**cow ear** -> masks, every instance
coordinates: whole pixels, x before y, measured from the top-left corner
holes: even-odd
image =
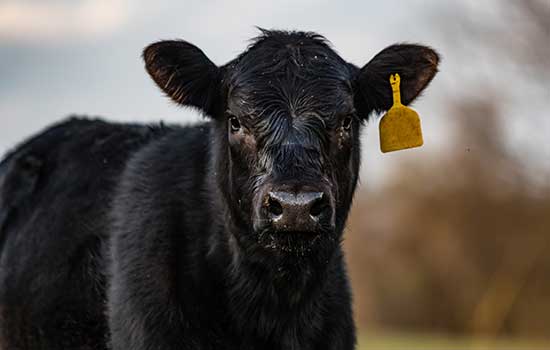
[[[379,53],[360,70],[356,83],[356,87],[359,91],[355,95],[355,101],[356,107],[362,116],[366,119],[372,111],[379,112],[389,109],[393,103],[392,91],[389,79],[391,74],[398,73],[400,77],[401,102],[406,105],[410,104],[427,86],[436,74],[440,56],[432,49],[425,46],[409,44],[397,44],[388,47]]]
[[[177,103],[186,106],[193,106],[208,114],[212,115],[214,107],[217,103],[220,92],[220,72],[217,66],[197,47],[184,41],[162,41],[152,44],[144,49],[143,54],[146,70],[158,86],[173,100]]]

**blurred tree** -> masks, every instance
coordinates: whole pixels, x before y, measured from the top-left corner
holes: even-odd
[[[420,164],[413,160],[402,164],[400,170],[393,173],[386,186],[368,195],[358,194],[346,238],[350,273],[355,291],[356,317],[360,326],[484,335],[550,336],[550,249],[550,189],[546,184],[533,181],[532,167],[525,167],[526,160],[508,147],[503,125],[503,111],[496,96],[515,95],[514,85],[479,85],[482,89],[477,98],[458,96],[448,98],[449,116],[456,124],[455,137],[449,152],[433,156],[433,160]],[[494,26],[484,23],[467,23],[465,31],[497,55],[503,55],[523,71],[529,71],[532,84],[546,86],[550,67],[550,2],[530,0],[503,4],[497,10],[504,20]],[[538,114],[520,116],[535,129],[539,120],[549,116],[544,109]]]

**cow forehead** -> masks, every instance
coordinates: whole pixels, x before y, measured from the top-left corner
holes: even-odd
[[[233,61],[228,64],[228,83],[233,86],[239,86],[249,82],[260,81],[266,78],[273,83],[275,81],[294,80],[305,79],[310,80],[316,78],[332,79],[345,81],[350,79],[350,66],[323,40],[313,37],[298,35],[288,35],[276,38],[267,36],[261,39]]]
[[[353,67],[341,58],[330,46],[324,38],[313,33],[293,32],[267,32],[255,40],[248,50],[226,65],[225,81],[228,93],[228,108],[234,115],[242,115],[264,117],[283,114],[289,116],[300,116],[316,114],[324,117],[348,112],[353,109],[351,83],[354,72]]]
[[[287,109],[290,114],[298,115],[310,112],[325,114],[341,113],[341,109],[352,109],[351,96],[352,98],[350,70],[345,62],[306,52],[297,57],[289,56],[283,56],[279,59],[270,58],[266,61],[262,61],[261,57],[251,57],[249,62],[240,62],[234,68],[229,81],[228,98],[229,108],[248,114],[258,114],[258,111],[267,112],[277,109]]]
[[[245,112],[249,114],[257,114],[259,110],[263,113],[274,110],[287,109],[290,114],[297,115],[312,112],[323,114],[338,114],[352,107],[352,94],[351,87],[347,81],[343,81],[315,76],[308,79],[294,77],[290,79],[278,79],[267,76],[262,76],[242,83],[244,84],[232,88],[228,96],[228,105],[230,109]]]

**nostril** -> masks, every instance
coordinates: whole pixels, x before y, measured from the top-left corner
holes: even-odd
[[[283,209],[280,203],[272,197],[269,197],[267,205],[267,209],[269,213],[276,217],[280,216],[283,212]]]
[[[316,218],[322,214],[328,206],[328,204],[325,199],[324,196],[320,196],[319,198],[315,199],[313,203],[310,208],[310,215],[315,218]]]

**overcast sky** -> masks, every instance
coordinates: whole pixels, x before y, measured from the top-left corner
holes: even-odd
[[[71,114],[98,116],[111,120],[152,122],[161,121],[188,123],[200,119],[196,113],[176,106],[163,96],[144,71],[140,55],[144,46],[160,39],[182,38],[197,45],[217,64],[223,64],[247,47],[247,40],[258,34],[255,27],[316,31],[326,36],[344,59],[361,66],[380,50],[394,42],[415,42],[428,44],[440,50],[444,58],[440,73],[423,97],[414,106],[422,118],[425,146],[421,149],[382,155],[379,150],[376,122],[367,127],[363,149],[364,159],[362,175],[367,184],[377,184],[400,160],[425,157],[445,146],[449,136],[448,119],[441,115],[444,109],[440,101],[457,89],[455,76],[461,65],[461,59],[445,54],[449,43],[438,26],[448,26],[435,18],[438,0],[414,1],[347,1],[281,0],[276,2],[192,0],[180,1],[94,0],[1,0],[0,6],[0,154],[21,140],[44,127]],[[474,75],[484,65],[473,65],[469,72]],[[467,6],[477,6],[474,1],[466,1]]]

